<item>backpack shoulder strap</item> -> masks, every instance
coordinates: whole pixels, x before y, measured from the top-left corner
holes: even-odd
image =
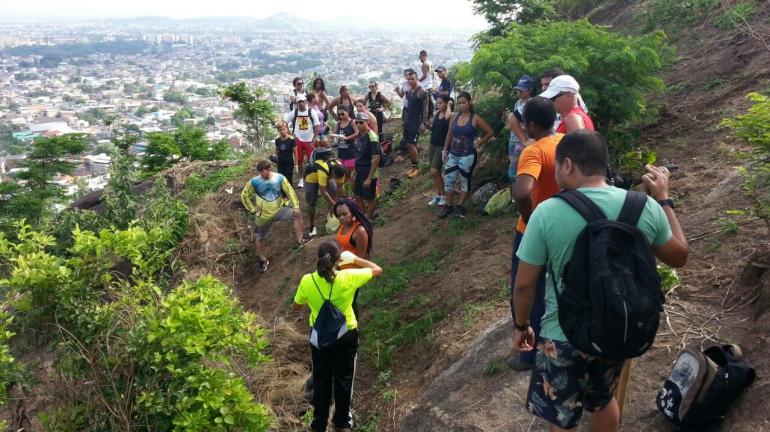
[[[330,290],[329,297],[325,299],[319,287],[316,282],[312,273],[311,274],[311,279],[313,282],[322,299],[329,301],[331,300],[333,285],[333,280],[330,286]]]
[[[602,210],[590,199],[578,190],[566,189],[554,196],[565,201],[579,213],[588,223],[599,220],[606,219],[606,216]]]
[[[296,132],[295,131],[296,125],[296,120],[298,113],[298,108],[294,108],[294,113],[292,121],[292,133]]]
[[[645,193],[628,190],[624,203],[617,220],[633,226],[636,226],[647,202],[647,197]]]

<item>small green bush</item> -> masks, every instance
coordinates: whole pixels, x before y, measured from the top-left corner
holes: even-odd
[[[745,24],[747,21],[751,20],[756,12],[755,5],[751,2],[741,2],[729,8],[715,20],[714,24],[718,29],[727,30],[735,28]]]
[[[704,15],[711,11],[719,4],[719,0],[686,0],[682,1],[660,0],[652,0],[648,5],[646,9],[640,16],[644,23],[644,31],[650,31],[659,28],[665,28],[669,30],[678,30],[685,26],[693,24],[702,19]]]
[[[241,358],[253,367],[268,358],[262,353],[266,345],[262,330],[258,327],[252,314],[245,313],[224,284],[209,276],[192,283],[186,282],[161,301],[160,307],[147,307],[140,314],[139,320],[131,333],[129,350],[137,361],[138,414],[159,430],[214,431],[246,430],[263,431],[271,425],[268,409],[255,402],[243,379],[233,372],[234,359]]]
[[[765,222],[770,231],[770,97],[757,93],[750,93],[746,96],[751,102],[751,106],[745,114],[739,115],[732,119],[723,119],[720,125],[730,128],[734,136],[752,147],[751,155],[752,159],[748,165],[740,168],[740,172],[746,177],[744,189],[752,204],[751,214]]]

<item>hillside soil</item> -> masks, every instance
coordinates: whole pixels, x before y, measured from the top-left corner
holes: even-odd
[[[718,122],[746,108],[745,93],[770,88],[770,50],[761,40],[736,30],[724,33],[705,21],[676,40],[679,58],[664,74],[665,82],[676,89],[660,100],[661,118],[643,132],[642,142],[657,149],[658,158],[680,165],[671,182],[679,216],[691,245],[689,264],[679,271],[681,284],[668,293],[663,320],[654,348],[633,363],[622,430],[673,431],[656,410],[654,399],[679,351],[686,346],[704,347],[716,343],[739,343],[757,371],[757,381],[733,408],[720,430],[741,432],[770,430],[770,398],[763,397],[770,382],[770,314],[764,312],[770,299],[762,290],[770,288],[767,228],[749,216],[731,215],[725,211],[748,208],[737,169],[741,146],[730,140]],[[381,211],[375,234],[374,260],[386,267],[433,260],[435,265],[422,273],[411,274],[404,289],[390,298],[382,309],[364,309],[360,318],[362,346],[368,342],[367,325],[386,309],[400,311],[400,325],[406,326],[434,311],[440,315],[422,335],[396,347],[385,365],[378,350],[360,350],[353,406],[359,431],[541,431],[548,427],[523,409],[530,375],[511,371],[503,363],[511,348],[510,315],[507,300],[514,218],[511,213],[492,218],[472,213],[467,220],[437,220],[436,210],[425,205],[432,194],[427,174],[409,181],[402,175],[407,166],[399,163],[382,171],[383,191],[387,193],[389,177],[401,178],[407,197],[391,201],[392,206]],[[271,267],[265,275],[257,272],[250,222],[238,199],[245,178],[230,183],[197,206],[188,235],[178,254],[186,260],[189,277],[211,271],[233,286],[245,306],[259,315],[272,335],[272,362],[264,376],[255,378],[252,388],[279,416],[278,430],[301,430],[308,405],[302,389],[310,369],[306,315],[290,311],[290,305],[300,277],[314,269],[315,251],[323,237],[294,252],[290,225],[277,223],[269,235]],[[638,2],[616,2],[613,7],[593,13],[591,20],[623,30],[634,28]],[[767,21],[766,10],[757,19]],[[398,130],[397,121],[388,127]]]

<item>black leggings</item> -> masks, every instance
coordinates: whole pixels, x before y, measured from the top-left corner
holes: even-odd
[[[293,176],[294,162],[279,162],[277,165],[277,172],[285,176],[289,182],[289,183],[293,184]]]
[[[314,419],[311,424],[312,431],[326,431],[332,395],[334,395],[335,412],[332,421],[335,427],[342,428],[352,428],[352,420],[350,416],[350,410],[353,388],[358,342],[358,330],[353,329],[340,338],[331,347],[320,350],[311,345],[313,369],[313,395]]]

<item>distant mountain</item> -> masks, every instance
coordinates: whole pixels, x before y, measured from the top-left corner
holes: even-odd
[[[145,25],[172,26],[190,24],[207,24],[216,25],[247,26],[261,30],[276,31],[303,31],[317,29],[318,25],[310,21],[304,20],[287,13],[282,12],[260,19],[256,18],[232,16],[220,17],[206,17],[183,19],[176,19],[160,16],[143,16],[121,19],[110,20],[118,22]]]

